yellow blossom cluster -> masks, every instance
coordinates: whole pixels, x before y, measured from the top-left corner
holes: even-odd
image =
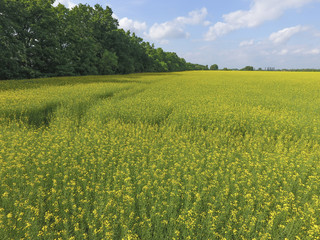
[[[271,239],[320,239],[320,111],[320,85],[318,73],[239,72],[196,71],[192,72],[152,74],[136,74],[120,76],[92,76],[72,79],[60,78],[29,81],[0,83],[0,236],[4,239]]]

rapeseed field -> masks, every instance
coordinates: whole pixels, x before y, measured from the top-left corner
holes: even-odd
[[[196,71],[192,72],[60,78],[0,82],[0,239],[216,239],[320,239],[320,73],[250,72]]]

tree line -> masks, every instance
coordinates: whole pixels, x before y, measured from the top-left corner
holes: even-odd
[[[104,8],[98,4],[93,7],[88,5],[80,4],[71,9],[66,8],[63,4],[53,7],[54,0],[0,0],[0,79],[7,79],[30,78],[60,76],[113,74],[123,74],[141,72],[159,72],[208,69],[208,66],[189,63],[172,52],[165,52],[162,48],[158,48],[134,34],[119,28],[118,21],[112,17],[112,9],[108,7]]]

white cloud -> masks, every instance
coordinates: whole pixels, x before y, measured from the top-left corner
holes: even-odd
[[[293,51],[294,54],[303,55],[319,55],[320,53],[320,48],[315,48],[311,49],[299,48],[301,49],[297,49]]]
[[[300,32],[307,30],[307,27],[304,27],[299,25],[297,26],[292,27],[288,28],[285,28],[277,32],[271,34],[269,38],[269,40],[273,42],[275,44],[280,44],[286,42],[294,35],[299,33]]]
[[[281,55],[285,55],[289,53],[289,50],[287,49],[283,49],[277,54]]]
[[[241,47],[251,46],[255,44],[253,43],[255,43],[253,39],[252,40],[244,41],[243,41],[238,45]]]
[[[69,0],[56,0],[53,5],[53,6],[57,6],[60,2],[62,4],[67,8],[71,9],[77,5],[78,4],[76,4]]]
[[[188,17],[178,17],[174,20],[178,23],[185,25],[192,25],[207,24],[207,20],[205,23],[204,20],[208,13],[206,8],[202,8],[201,10],[197,10],[189,12]]]
[[[145,33],[145,36],[153,40],[164,42],[168,43],[168,39],[187,38],[189,37],[189,33],[185,32],[185,27],[188,25],[205,25],[211,24],[207,21],[205,21],[207,14],[208,13],[206,8],[202,8],[202,9],[189,12],[189,13],[187,17],[177,17],[176,19],[162,23],[156,23],[149,29],[148,33]]]
[[[160,24],[156,23],[149,29],[149,33],[146,35],[150,38],[154,40],[161,40],[170,39],[181,38],[185,38],[187,37],[187,33],[184,30],[183,26],[179,26],[181,25],[174,23],[176,22],[167,22]]]
[[[147,25],[146,22],[142,22],[131,20],[133,19],[129,19],[126,17],[119,20],[119,27],[124,29],[125,30],[129,30],[136,33],[142,32],[146,30],[147,29]]]
[[[315,55],[319,55],[320,53],[320,48],[317,48],[313,49],[307,52],[307,54]]]
[[[209,21],[204,21],[203,24],[204,26],[208,26],[212,23]]]
[[[313,33],[315,37],[320,37],[320,32],[318,30],[314,30],[314,33]]]
[[[243,28],[250,28],[258,26],[267,21],[273,20],[279,18],[287,9],[294,8],[298,8],[302,6],[315,0],[258,0],[252,0],[251,9],[244,11],[245,10],[240,10],[223,15],[224,22],[217,22],[215,25],[211,26],[205,36],[205,40],[212,41],[219,37],[228,33],[235,30]]]
[[[320,55],[320,48],[312,48],[314,49],[304,48],[294,49],[292,48],[291,50],[287,49],[283,49],[279,51],[274,51],[275,54],[282,55],[292,55],[301,56],[306,55],[304,56],[313,55]]]

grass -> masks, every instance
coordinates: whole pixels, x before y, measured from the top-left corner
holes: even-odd
[[[320,143],[320,90],[319,73],[241,72],[198,71],[192,72],[153,74],[137,74],[117,76],[96,76],[0,82],[0,235],[5,239],[284,239],[320,239],[320,167],[319,163]]]

